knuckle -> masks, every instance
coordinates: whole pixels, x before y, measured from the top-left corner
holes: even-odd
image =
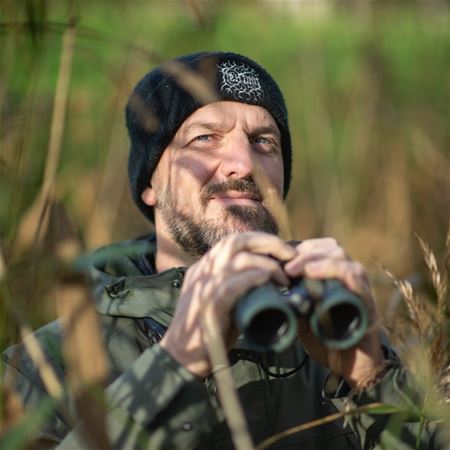
[[[224,246],[227,250],[231,251],[236,248],[239,248],[242,244],[244,238],[243,234],[236,233],[232,233],[228,235],[222,240]]]
[[[365,269],[363,265],[361,263],[357,262],[353,262],[352,264],[353,266],[353,271],[356,277],[363,277],[365,274]]]
[[[332,251],[336,258],[337,257],[343,259],[348,259],[347,255],[345,251],[342,247],[337,245]]]
[[[249,258],[247,253],[241,252],[242,253],[238,253],[232,260],[231,263],[231,267],[235,270],[241,270],[247,266],[249,262]]]
[[[338,242],[335,238],[331,237],[327,237],[323,238],[323,243],[327,245],[341,248]]]
[[[308,239],[303,241],[297,245],[297,248],[304,249],[302,250],[309,249],[327,248],[334,247],[339,247],[339,245],[336,239],[331,237],[321,237],[323,238],[318,238]]]

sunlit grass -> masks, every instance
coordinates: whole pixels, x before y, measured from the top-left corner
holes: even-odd
[[[428,15],[368,12],[342,15],[325,12],[309,22],[299,10],[270,9],[270,3],[256,6],[219,6],[202,11],[200,2],[190,2],[168,9],[153,1],[136,9],[130,1],[106,7],[104,2],[81,3],[73,10],[63,2],[7,2],[1,20],[0,62],[2,66],[0,144],[0,348],[19,340],[20,335],[58,316],[55,305],[69,292],[66,269],[73,260],[97,245],[146,233],[151,229],[132,204],[125,181],[128,144],[122,110],[132,85],[151,67],[179,53],[215,48],[233,50],[253,57],[278,78],[288,103],[293,140],[293,181],[287,204],[288,220],[283,209],[274,212],[282,221],[282,236],[297,239],[327,235],[335,236],[355,258],[363,261],[374,276],[372,281],[382,310],[390,314],[390,334],[410,370],[419,378],[427,402],[420,406],[426,419],[450,421],[446,404],[449,382],[448,313],[449,243],[445,244],[450,210],[450,169],[448,116],[450,31],[447,14]],[[5,387],[1,400],[2,426],[14,445],[23,427],[34,431],[37,416],[29,415],[22,421],[19,401]],[[90,314],[89,334],[79,333],[99,344],[92,347],[97,365],[89,366],[91,359],[72,362],[79,369],[74,382],[101,383],[106,370],[94,317]],[[48,370],[39,353],[39,348],[32,340],[30,352],[44,371]],[[58,399],[61,387],[47,374],[49,392]],[[405,306],[397,302],[395,312],[387,311],[398,291],[405,297]],[[389,268],[397,288],[376,267],[380,264]],[[82,388],[79,397],[85,407],[95,404]],[[411,231],[421,235],[420,246]],[[300,424],[296,432],[314,424]],[[62,76],[66,84],[57,89]]]

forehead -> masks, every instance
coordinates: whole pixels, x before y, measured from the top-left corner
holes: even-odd
[[[273,132],[279,135],[279,130],[275,120],[271,114],[263,107],[236,102],[226,101],[220,101],[203,106],[192,113],[181,125],[178,132],[182,132],[196,126],[209,125],[215,125],[226,128],[234,126],[238,123],[247,128],[258,127],[265,127],[269,129],[273,129]]]

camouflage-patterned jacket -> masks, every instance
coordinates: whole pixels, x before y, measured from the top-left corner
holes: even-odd
[[[158,345],[158,340],[170,323],[183,279],[185,268],[176,268],[160,273],[153,273],[151,260],[155,249],[154,238],[116,244],[96,254],[90,272],[94,285],[94,297],[110,362],[110,373],[106,396],[109,402],[108,431],[113,449],[233,449],[232,442],[217,395],[214,379],[210,377],[203,381],[197,380]],[[379,402],[398,405],[405,396],[407,376],[400,367],[393,367],[377,386],[358,396],[353,396],[345,383],[336,384],[327,378],[329,371],[306,356],[299,344],[278,356],[260,355],[249,350],[240,339],[230,354],[231,370],[255,445],[276,433],[297,425],[328,416],[348,408]],[[435,436],[425,426],[418,441],[419,423],[404,415],[372,415],[365,413],[351,419],[345,425],[342,418],[284,437],[269,448],[310,450],[379,449],[412,449],[417,445],[422,449],[442,448],[435,441]],[[2,356],[7,368],[15,373],[17,390],[28,409],[32,410],[48,395],[36,368],[27,355],[23,343],[9,348]],[[79,422],[69,395],[65,400],[65,409],[72,412],[72,421],[55,409],[46,425],[41,428],[40,436],[57,449],[66,450],[87,448],[73,424]],[[65,380],[65,366],[61,348],[61,332],[58,322],[52,322],[35,333],[61,382]]]

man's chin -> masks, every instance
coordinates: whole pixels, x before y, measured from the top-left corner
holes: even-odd
[[[223,220],[224,229],[228,229],[228,233],[238,233],[256,231],[266,232],[272,234],[278,234],[278,227],[272,215],[265,209],[263,205],[259,204],[257,207],[251,206],[233,205],[226,208]]]

